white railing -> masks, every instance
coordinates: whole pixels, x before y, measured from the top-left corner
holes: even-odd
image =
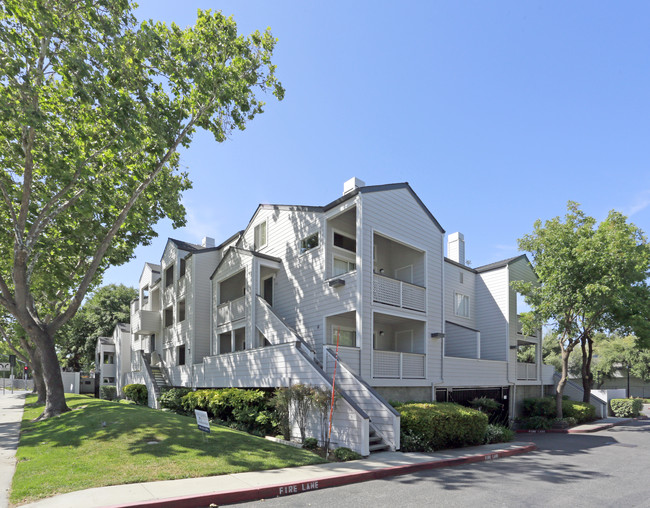
[[[373,351],[373,377],[378,378],[411,379],[425,379],[425,354],[406,353],[390,351]]]
[[[373,300],[380,303],[423,312],[425,311],[425,288],[417,285],[412,284],[378,274],[374,274],[373,289]]]
[[[243,296],[234,300],[220,304],[217,308],[218,323],[221,324],[245,318],[245,296]]]
[[[533,363],[529,363],[517,362],[517,380],[537,380],[537,364]]]

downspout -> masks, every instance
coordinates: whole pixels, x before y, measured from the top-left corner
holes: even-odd
[[[444,257],[444,235],[441,235],[441,273],[441,286],[442,290],[441,307],[441,330],[443,334],[446,333],[445,324],[445,277],[444,268],[445,264]],[[444,336],[440,341],[440,378],[441,382],[444,382]]]

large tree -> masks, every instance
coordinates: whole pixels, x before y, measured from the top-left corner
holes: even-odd
[[[593,338],[596,333],[609,330],[632,330],[643,326],[650,314],[648,305],[650,292],[646,281],[650,270],[650,248],[643,233],[618,212],[612,210],[600,225],[595,219],[584,214],[577,203],[569,202],[564,221],[559,216],[545,222],[536,221],[533,232],[519,240],[520,249],[529,252],[538,278],[538,283],[513,282],[513,287],[525,296],[532,309],[523,319],[525,331],[529,332],[545,324],[550,326],[560,348],[561,366],[561,378],[557,385],[556,400],[558,416],[562,416],[562,394],[567,380],[570,355],[577,346],[581,345],[584,400],[589,401],[593,378],[590,367],[593,353]]]
[[[644,346],[641,340],[633,335],[623,337],[615,335],[609,335],[601,334],[595,338],[594,343],[595,356],[592,368],[597,387],[600,388],[606,379],[613,379],[628,372],[632,376],[638,378],[644,382],[650,381],[650,349]]]
[[[92,368],[95,357],[95,348],[98,337],[111,336],[116,325],[121,322],[129,322],[130,316],[130,302],[137,297],[137,290],[121,284],[111,284],[97,289],[89,296],[75,316],[62,327],[57,335],[57,348],[62,365],[75,371],[88,370]]]
[[[275,41],[269,31],[239,37],[234,20],[218,13],[199,11],[196,25],[186,28],[147,21],[137,26],[129,0],[6,0],[0,3],[0,202],[0,303],[17,321],[39,352],[46,388],[45,418],[67,410],[55,347],[55,333],[75,315],[87,292],[98,284],[106,267],[127,262],[137,245],[148,243],[155,234],[153,224],[166,215],[176,227],[184,223],[184,210],[180,200],[181,192],[189,187],[188,175],[178,172],[179,147],[188,147],[196,128],[208,129],[220,143],[235,128],[241,129],[264,109],[258,93],[270,90],[281,100],[284,91],[275,76],[271,59]]]

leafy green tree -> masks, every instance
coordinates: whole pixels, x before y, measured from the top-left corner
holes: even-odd
[[[548,333],[543,337],[542,350],[543,363],[553,366],[557,372],[561,372],[562,368],[561,347],[558,341],[556,334],[552,333]],[[575,378],[581,376],[581,361],[574,355],[569,358],[568,370],[570,378]]]
[[[185,224],[181,193],[190,186],[187,175],[178,171],[179,147],[188,147],[197,128],[209,130],[219,143],[264,110],[258,94],[270,91],[281,100],[284,92],[271,61],[275,41],[269,30],[239,37],[234,19],[209,11],[200,11],[195,25],[187,28],[151,22],[137,24],[128,0],[5,0],[0,3],[0,176],[0,303],[18,322],[38,351],[46,385],[46,402],[42,419],[67,411],[54,336],[77,312],[87,292],[100,284],[102,274],[108,266],[122,264],[131,257],[136,246],[149,243],[156,234],[153,227],[160,218],[168,216],[175,227]]]
[[[596,220],[583,214],[577,203],[569,202],[564,221],[557,217],[546,222],[536,221],[533,233],[519,239],[519,249],[530,252],[539,282],[531,283],[518,281],[511,283],[514,289],[524,295],[532,310],[521,318],[525,332],[529,333],[547,323],[560,346],[561,378],[557,385],[556,402],[558,417],[562,417],[562,395],[568,376],[570,355],[579,344],[582,350],[582,375],[585,401],[589,401],[593,378],[591,363],[593,355],[593,338],[596,333],[608,330],[645,330],[650,312],[650,290],[646,281],[650,268],[650,248],[643,233],[618,212],[612,210],[603,222],[597,225]]]
[[[94,364],[96,342],[98,337],[111,336],[116,325],[121,322],[130,322],[130,302],[138,296],[136,289],[122,285],[111,284],[95,290],[82,306],[75,316],[63,326],[57,335],[57,343],[62,365],[76,371],[89,370]]]
[[[593,374],[599,388],[606,379],[611,379],[622,370],[630,369],[630,375],[638,378],[645,382],[650,381],[650,349],[644,347],[639,338],[633,335],[622,337],[615,335],[602,335],[595,338],[594,345],[595,356],[593,364]]]

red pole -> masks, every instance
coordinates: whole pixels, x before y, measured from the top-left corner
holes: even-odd
[[[338,361],[339,342],[340,336],[340,326],[337,330],[337,339],[335,361],[332,384],[332,389],[331,402],[329,422],[329,427],[328,440],[331,439],[332,423],[334,405],[335,395],[335,379]]]

